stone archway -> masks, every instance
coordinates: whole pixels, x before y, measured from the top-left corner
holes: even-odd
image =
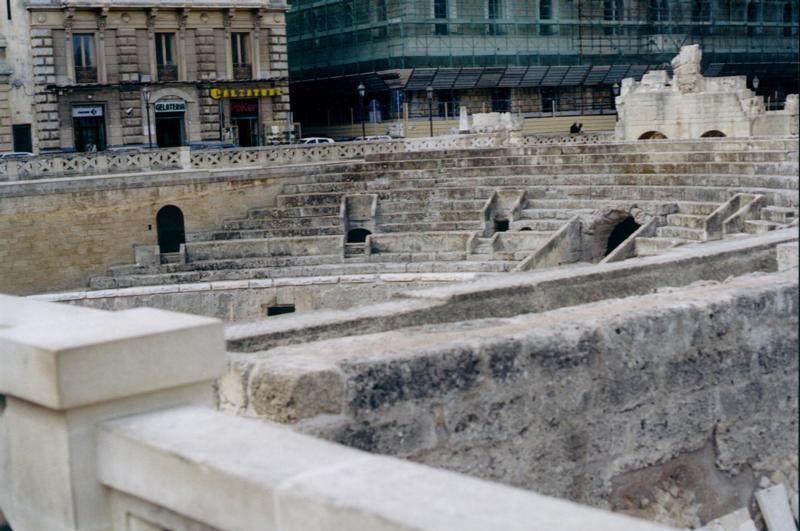
[[[726,135],[722,132],[718,130],[709,130],[702,134],[700,138],[719,138],[726,137]]]
[[[648,131],[644,133],[637,138],[640,140],[654,140],[667,139],[667,136],[662,133],[658,131],[652,130],[654,131]]]
[[[371,233],[369,230],[362,228],[355,228],[348,231],[346,239],[347,243],[365,243],[366,239]]]
[[[636,205],[623,205],[612,206],[596,212],[582,220],[583,230],[583,251],[582,260],[588,262],[597,262],[609,253],[609,244],[614,244],[611,250],[626,238],[636,229],[648,221],[652,216],[646,213]]]
[[[172,253],[179,252],[181,244],[185,243],[185,235],[184,218],[181,209],[173,205],[168,205],[161,208],[156,215],[156,224],[159,249],[160,253]]]

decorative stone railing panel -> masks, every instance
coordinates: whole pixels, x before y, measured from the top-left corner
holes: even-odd
[[[38,179],[44,178],[145,172],[155,170],[206,169],[236,168],[252,166],[271,166],[356,159],[377,154],[465,149],[480,149],[509,146],[530,146],[552,144],[596,144],[613,140],[611,131],[587,134],[564,135],[483,134],[479,135],[450,135],[427,138],[402,139],[372,142],[355,142],[313,145],[274,146],[249,148],[191,150],[187,147],[89,153],[49,154],[29,158],[0,161],[0,181]]]

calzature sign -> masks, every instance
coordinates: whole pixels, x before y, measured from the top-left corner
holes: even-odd
[[[154,106],[156,113],[179,112],[184,112],[187,104],[183,101],[168,101],[166,102],[156,102]]]
[[[268,97],[279,96],[283,94],[282,89],[278,88],[212,88],[209,93],[212,99],[238,98],[251,97]]]

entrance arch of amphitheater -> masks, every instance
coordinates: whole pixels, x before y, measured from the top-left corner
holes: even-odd
[[[348,231],[347,236],[347,243],[365,243],[366,239],[371,233],[369,230],[362,228],[356,228]]]
[[[168,205],[161,208],[156,215],[156,223],[159,249],[160,253],[170,253],[179,252],[181,244],[185,243],[185,235],[184,218],[181,210],[176,206],[172,205]]]
[[[611,253],[614,249],[622,243],[640,227],[640,223],[639,225],[632,216],[628,216],[614,226],[607,240],[605,256]]]
[[[722,138],[727,136],[722,132],[718,130],[709,130],[701,135],[701,138]]]
[[[639,140],[662,139],[667,139],[667,136],[662,133],[658,131],[648,131],[639,136]]]

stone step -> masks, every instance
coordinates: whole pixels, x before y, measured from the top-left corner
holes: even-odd
[[[421,233],[428,232],[472,231],[482,229],[480,221],[460,221],[458,222],[432,222],[410,223],[376,223],[376,232],[385,233],[410,232],[417,232]]]
[[[547,219],[542,218],[538,219],[522,219],[512,222],[510,226],[512,231],[520,231],[524,230],[539,231],[555,231],[561,228],[564,224],[566,220],[564,219]]]
[[[492,252],[491,243],[491,238],[477,238],[477,242],[472,251],[472,256],[478,255],[479,256],[491,256],[491,250]]]
[[[767,206],[761,210],[761,216],[764,220],[782,224],[788,224],[798,218],[798,209],[795,208],[785,207]]]
[[[343,262],[341,257],[337,257],[338,262],[327,263],[315,266],[268,268],[246,268],[215,270],[203,270],[172,273],[121,276],[117,277],[95,277],[90,280],[90,289],[109,289],[161,285],[237,280],[272,279],[304,277],[317,277],[343,275],[357,275],[399,273],[436,273],[469,272],[498,273],[510,271],[516,264],[512,262],[500,261],[473,261],[469,260],[397,262],[383,262],[377,257],[368,262],[359,261]]]
[[[526,208],[521,213],[521,219],[527,219],[534,220],[538,219],[557,220],[561,220],[566,221],[579,214],[592,214],[596,209],[586,208],[567,209],[547,208]]]
[[[335,227],[318,227],[287,229],[261,230],[256,229],[250,230],[229,230],[202,232],[187,234],[187,242],[196,242],[222,241],[290,237],[304,237],[321,236],[342,235],[342,229],[339,225]]]
[[[778,229],[783,227],[783,224],[777,223],[767,220],[746,220],[744,226],[744,232],[750,234],[755,234],[762,233]]]
[[[652,237],[637,237],[635,240],[635,252],[636,256],[647,256],[659,254],[667,249],[682,245],[687,242],[685,240],[674,238]]]
[[[703,229],[705,220],[707,216],[703,215],[683,214],[671,214],[667,216],[667,224],[673,226],[697,229]]]
[[[706,241],[706,232],[702,229],[674,226],[668,225],[657,228],[656,231],[657,236],[670,239],[677,239],[695,241]]]
[[[698,202],[680,201],[678,203],[679,213],[688,215],[707,216],[714,212],[722,203],[710,202]]]
[[[425,210],[390,213],[378,213],[376,222],[380,224],[394,224],[407,223],[432,222],[480,221],[480,211],[476,210],[442,210],[430,208]]]
[[[248,218],[255,219],[281,219],[301,217],[321,217],[338,216],[340,207],[338,204],[334,206],[308,207],[286,207],[282,208],[270,207],[256,208],[248,210]]]
[[[222,227],[223,231],[258,230],[304,229],[309,228],[328,228],[341,226],[341,218],[338,216],[318,216],[316,217],[304,217],[265,219],[247,218],[230,220],[223,222]]]
[[[344,249],[344,253],[345,257],[366,256],[366,243],[346,243]]]

